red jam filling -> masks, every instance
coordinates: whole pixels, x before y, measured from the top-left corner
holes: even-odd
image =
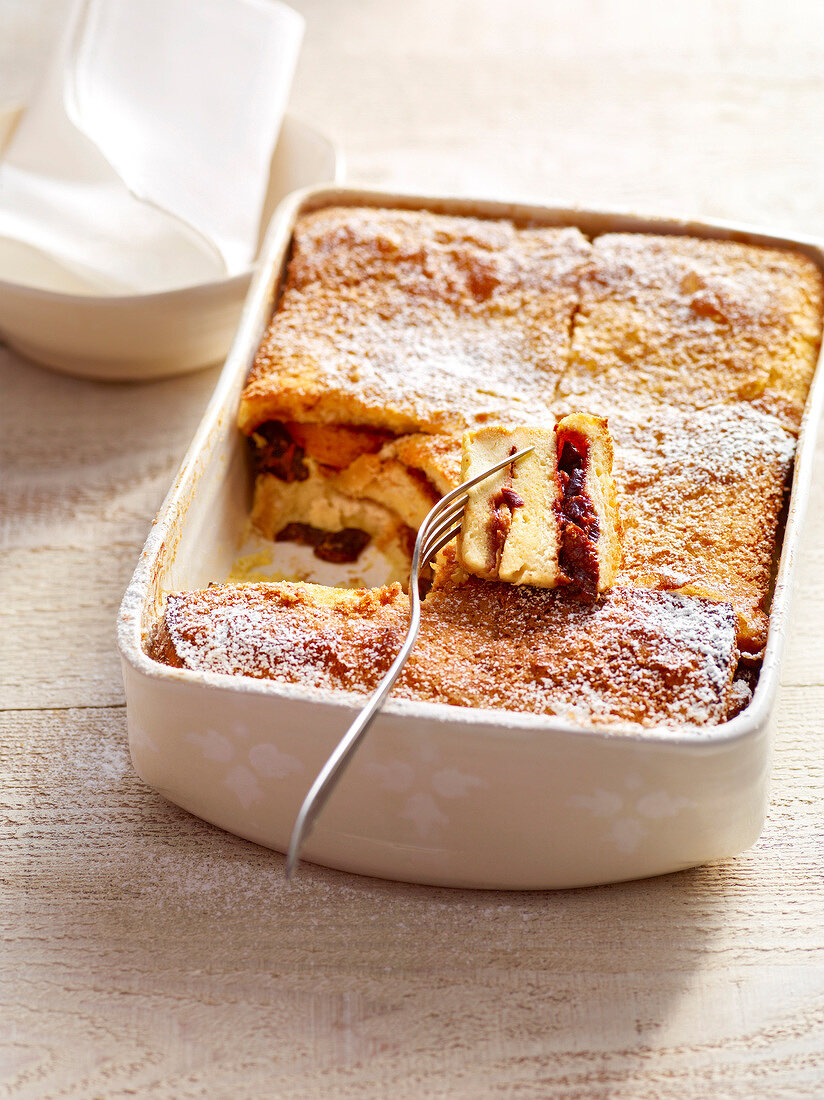
[[[339,531],[325,531],[304,523],[293,522],[286,525],[276,536],[275,541],[280,542],[288,541],[312,547],[314,555],[324,561],[341,564],[355,562],[370,540],[370,535],[359,528],[345,528]]]
[[[594,603],[597,599],[599,570],[597,544],[600,532],[598,518],[591,500],[585,490],[586,469],[588,458],[588,443],[582,436],[567,434],[558,437],[558,455],[557,474],[562,491],[562,496],[556,507],[561,533],[559,564],[562,571],[586,602]]]
[[[506,480],[500,489],[490,500],[490,504],[492,515],[489,531],[489,543],[495,574],[499,570],[503,550],[512,522],[513,515],[516,509],[524,506],[524,501],[512,486],[513,466],[506,468]],[[509,454],[514,454],[518,451],[514,445],[510,450]]]
[[[305,451],[297,445],[283,424],[278,421],[267,421],[256,428],[254,435],[264,441],[253,447],[253,460],[256,473],[270,473],[283,482],[303,481],[309,477],[309,470],[305,462]]]

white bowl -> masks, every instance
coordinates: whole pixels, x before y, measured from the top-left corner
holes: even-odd
[[[824,405],[824,375],[819,367],[802,425],[762,673],[751,705],[732,721],[706,729],[609,730],[577,726],[558,718],[390,699],[333,795],[306,846],[306,859],[337,868],[415,882],[457,886],[524,888],[572,887],[660,874],[740,853],[756,840],[763,822],[782,648],[789,618],[792,575],[811,478],[816,431]],[[140,776],[167,798],[218,826],[284,852],[296,814],[309,785],[363,702],[341,694],[314,694],[276,682],[177,669],[154,662],[145,653],[144,640],[170,591],[197,589],[229,575],[252,495],[244,442],[236,426],[237,405],[250,362],[276,300],[295,220],[305,210],[344,203],[403,206],[461,215],[508,217],[534,225],[576,225],[590,233],[621,231],[687,233],[800,249],[824,269],[824,250],[811,242],[768,235],[738,227],[566,209],[337,189],[295,194],[282,203],[275,216],[232,350],[200,428],[155,522],[121,609],[119,629],[132,760]]]
[[[252,275],[252,270],[223,280],[156,294],[101,296],[56,292],[0,279],[0,338],[27,357],[61,372],[88,378],[119,381],[148,380],[198,370],[223,360],[231,343]],[[271,163],[269,185],[261,224],[265,227],[280,199],[293,190],[323,183],[341,182],[344,171],[342,154],[329,138],[308,125],[287,114]],[[20,110],[0,112],[0,149],[12,132]]]

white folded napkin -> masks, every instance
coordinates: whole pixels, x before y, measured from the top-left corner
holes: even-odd
[[[278,0],[78,0],[59,49],[0,162],[0,279],[95,293],[148,293],[221,279],[247,269],[254,259],[271,158],[286,104],[303,31],[303,18]]]

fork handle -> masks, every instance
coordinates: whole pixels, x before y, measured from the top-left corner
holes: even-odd
[[[313,783],[303,802],[293,828],[286,860],[286,879],[294,877],[302,847],[349,760],[366,734],[400,673],[417,636],[420,623],[420,602],[416,584],[410,586],[410,623],[404,643],[367,704],[350,726],[326,762]]]

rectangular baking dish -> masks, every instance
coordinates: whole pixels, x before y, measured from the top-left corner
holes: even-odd
[[[792,578],[809,488],[824,385],[817,369],[802,425],[761,677],[749,708],[728,723],[701,731],[658,728],[642,732],[582,728],[554,718],[390,700],[331,799],[305,848],[306,859],[349,871],[427,884],[495,888],[554,888],[582,886],[666,873],[742,852],[756,840],[763,824],[781,656],[789,622]],[[263,845],[285,852],[297,810],[312,780],[360,706],[356,697],[311,695],[289,685],[165,667],[147,658],[143,644],[170,591],[201,588],[228,575],[250,507],[251,487],[243,439],[235,425],[239,398],[253,357],[276,302],[295,220],[302,212],[330,205],[377,205],[512,220],[535,225],[575,225],[588,235],[617,231],[687,234],[797,249],[824,270],[824,251],[812,241],[771,236],[745,227],[541,206],[324,188],[296,192],[283,201],[273,218],[232,349],[199,429],[148,537],[120,611],[118,635],[123,667],[131,755],[138,775],[168,799],[211,823]]]

